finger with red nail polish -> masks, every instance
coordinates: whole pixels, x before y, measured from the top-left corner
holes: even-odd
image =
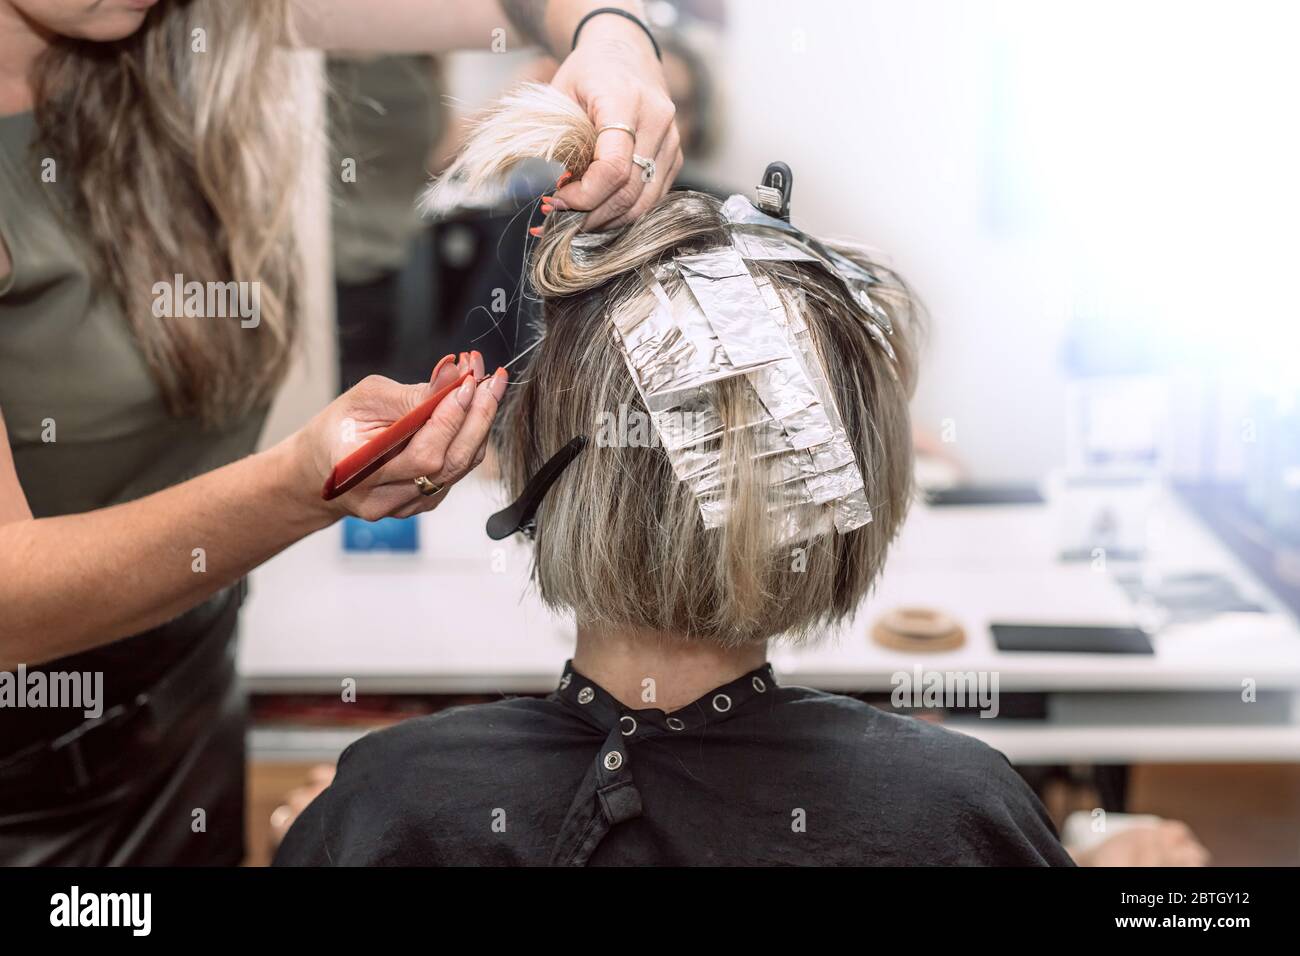
[[[450,354],[441,359],[435,367],[430,377],[430,382],[435,392],[449,384],[460,376],[454,363],[457,356]]]

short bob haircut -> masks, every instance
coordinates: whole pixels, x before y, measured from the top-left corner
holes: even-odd
[[[595,440],[603,422],[649,419],[611,329],[611,312],[630,297],[650,295],[636,269],[730,242],[716,197],[678,190],[602,244],[580,239],[582,213],[553,212],[532,253],[528,279],[543,301],[543,339],[525,360],[498,419],[493,438],[508,493],[514,498],[546,460],[577,434],[593,439],[550,490],[537,514],[533,575],[547,606],[574,613],[580,626],[665,635],[730,647],[777,638],[803,642],[853,612],[871,587],[911,501],[913,461],[908,406],[915,380],[915,340],[921,312],[905,283],[855,247],[834,246],[882,279],[872,295],[892,320],[892,358],[873,340],[866,316],[838,279],[815,262],[754,261],[751,269],[770,278],[789,308],[799,309],[811,331],[861,472],[874,520],[857,530],[782,542],[768,510],[773,488],[769,473],[745,449],[745,429],[727,432],[720,444],[729,514],[722,528],[706,528],[693,490],[678,480],[658,442],[609,443]],[[511,96],[477,128],[450,174],[449,184],[485,183],[531,155],[557,160],[579,177],[592,158],[596,133],[583,111],[547,87],[529,86]],[[752,391],[729,379],[718,389],[724,426],[748,421]],[[438,185],[429,204],[437,208]]]

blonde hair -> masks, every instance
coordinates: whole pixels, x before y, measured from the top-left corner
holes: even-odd
[[[719,383],[717,410],[726,429],[718,445],[726,481],[727,521],[721,528],[706,529],[692,489],[676,478],[662,447],[589,444],[550,491],[537,514],[534,576],[546,604],[573,611],[584,626],[676,635],[731,647],[778,636],[799,641],[853,612],[875,579],[912,498],[912,461],[908,401],[914,385],[918,308],[904,282],[856,249],[837,247],[881,279],[872,294],[892,320],[892,359],[872,336],[867,318],[837,277],[810,262],[754,261],[750,268],[765,276],[809,325],[859,466],[874,520],[846,534],[822,534],[787,544],[771,513],[773,477],[747,444],[751,429],[726,427],[754,420],[753,392],[734,379]],[[505,484],[512,497],[551,455],[575,435],[591,435],[601,419],[628,409],[646,412],[611,330],[611,311],[648,292],[636,268],[730,242],[717,198],[693,192],[672,192],[636,222],[607,238],[581,233],[582,213],[554,212],[533,252],[529,279],[544,301],[544,336],[510,393],[494,434]],[[529,156],[541,154],[581,169],[590,158],[596,136],[582,112],[546,87],[528,87],[512,95],[470,139],[465,151],[427,200],[437,210],[470,185],[480,189]]]
[[[93,276],[107,285],[121,306],[171,414],[222,424],[268,403],[288,367],[295,335],[300,262],[291,227],[292,204],[305,138],[297,95],[305,76],[283,48],[288,39],[287,0],[169,0],[150,11],[140,31],[109,44],[60,37],[38,67],[36,116],[42,148],[58,161],[62,179],[72,184],[69,220],[87,238]],[[187,281],[258,282],[261,324],[252,329],[224,319],[156,318],[150,304],[155,282],[171,283],[177,273]],[[194,52],[196,38],[206,41],[206,51]]]

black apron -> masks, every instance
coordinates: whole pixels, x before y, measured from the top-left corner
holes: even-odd
[[[86,720],[81,712],[0,711],[0,727],[8,731],[0,742],[0,865],[238,865],[243,859],[246,699],[235,672],[235,628],[244,589],[242,581],[162,627],[100,649],[40,666],[45,673],[104,669],[104,713]],[[142,672],[149,676],[143,685],[135,678]]]

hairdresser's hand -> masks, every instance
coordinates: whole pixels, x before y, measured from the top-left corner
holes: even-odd
[[[599,134],[593,162],[579,181],[571,182],[554,192],[555,209],[591,210],[584,225],[588,230],[618,228],[643,214],[669,189],[682,164],[679,135],[674,120],[675,108],[669,96],[661,66],[646,35],[635,24],[615,15],[602,15],[585,23],[576,49],[563,61],[551,84],[578,102],[589,114],[597,128],[616,123],[629,125],[636,130],[635,144],[630,133],[615,129]],[[642,182],[642,169],[632,163],[633,153],[655,160],[656,170],[653,181]]]
[[[429,384],[404,385],[380,376],[370,376],[339,397],[290,440],[297,445],[296,457],[303,470],[303,494],[319,498],[319,492],[334,465],[438,391],[470,371],[483,380],[476,386],[473,378],[444,399],[402,452],[355,488],[332,501],[319,503],[337,516],[351,514],[371,521],[390,516],[406,517],[435,508],[449,493],[445,490],[435,495],[423,496],[413,480],[420,475],[448,488],[480,463],[485,453],[488,432],[508,382],[504,369],[486,379],[480,354],[463,352],[458,361],[440,363]]]

